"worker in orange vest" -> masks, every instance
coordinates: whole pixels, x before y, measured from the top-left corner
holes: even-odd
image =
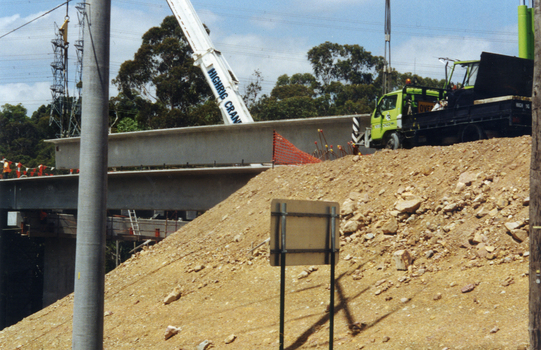
[[[3,174],[3,178],[6,179],[10,176],[9,175],[11,172],[10,166],[12,162],[4,159]]]

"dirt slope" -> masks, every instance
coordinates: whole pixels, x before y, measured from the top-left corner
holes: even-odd
[[[194,349],[205,340],[211,341],[213,349],[276,349],[278,345],[279,297],[279,268],[269,267],[267,244],[250,254],[248,249],[269,237],[270,201],[277,198],[339,201],[343,210],[340,262],[337,267],[335,334],[335,349],[526,349],[528,342],[528,225],[530,136],[511,139],[495,139],[444,147],[422,147],[410,150],[383,151],[371,156],[351,156],[330,162],[296,167],[280,167],[261,174],[229,198],[162,242],[134,256],[106,277],[105,349]],[[287,267],[286,306],[286,349],[328,349],[328,332],[329,268],[319,265],[315,271],[304,267]],[[70,349],[73,297],[70,296],[0,332],[0,349]],[[393,255],[398,250],[407,250],[414,263],[405,271],[397,270]],[[178,286],[183,294],[178,300],[165,306],[164,298]],[[168,325],[181,328],[179,333],[165,341],[164,334]]]

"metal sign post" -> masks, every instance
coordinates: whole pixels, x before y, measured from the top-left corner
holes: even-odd
[[[281,249],[280,254],[281,262],[280,260],[281,272],[280,299],[280,340],[279,338],[280,346],[280,350],[284,350],[284,343],[285,321],[285,280],[286,254],[287,252],[285,243],[286,241],[286,223],[287,211],[286,213],[287,204],[282,202],[281,207]]]
[[[271,208],[276,208],[271,213],[270,262],[272,266],[281,266],[280,305],[280,350],[284,350],[285,308],[285,266],[300,265],[330,264],[331,279],[329,327],[329,349],[333,350],[334,326],[334,304],[335,266],[338,253],[338,236],[336,232],[336,224],[338,219],[339,205],[335,202],[307,201],[282,200],[274,199],[271,204]]]
[[[331,258],[330,267],[330,296],[329,335],[329,349],[332,350],[333,349],[334,329],[334,300],[335,278],[335,252],[336,254],[335,235],[336,227],[334,218],[337,218],[336,207],[331,207],[331,249],[330,260]]]

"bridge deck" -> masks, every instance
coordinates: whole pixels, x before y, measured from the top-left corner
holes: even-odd
[[[188,210],[208,210],[242,187],[253,177],[270,168],[270,166],[240,166],[238,167],[204,168],[164,170],[113,172],[108,173],[108,188],[107,209]],[[7,179],[0,181],[0,209],[13,210],[38,209],[76,209],[78,198],[78,175],[59,175],[61,176],[37,177],[14,179]]]

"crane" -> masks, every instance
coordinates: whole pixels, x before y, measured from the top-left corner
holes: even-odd
[[[203,73],[215,96],[225,124],[253,123],[253,119],[250,114],[238,90],[239,81],[224,57],[214,46],[207,32],[193,6],[189,0],[167,0],[168,4],[176,18],[187,40],[193,51],[194,64],[202,69]]]

